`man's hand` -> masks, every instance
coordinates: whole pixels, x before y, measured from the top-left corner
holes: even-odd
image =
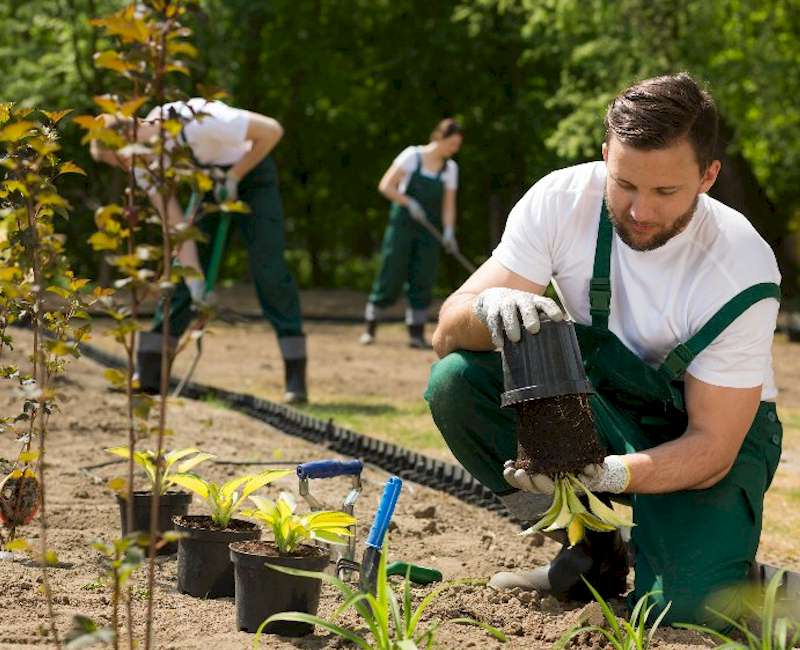
[[[519,342],[521,335],[519,316],[522,316],[522,323],[527,331],[534,335],[540,330],[539,311],[544,312],[552,321],[562,321],[563,314],[556,303],[552,300],[536,294],[503,287],[494,287],[483,290],[475,299],[473,312],[489,330],[493,344],[499,348],[503,347],[504,333],[513,342]]]
[[[424,209],[422,207],[415,199],[406,195],[407,201],[406,207],[410,215],[415,221],[422,222],[427,220],[427,216]]]
[[[443,245],[445,249],[449,254],[454,255],[459,252],[459,247],[455,235],[455,231],[453,226],[445,226],[443,233]]]
[[[593,493],[624,493],[630,482],[630,470],[621,456],[611,455],[606,456],[602,464],[587,465],[577,476],[578,480],[589,490]],[[503,473],[504,478],[508,484],[522,491],[548,495],[554,493],[554,483],[552,479],[543,474],[529,475],[525,470],[515,469],[513,460],[505,461]]]
[[[215,188],[215,200],[219,203],[238,200],[238,184],[240,180],[238,176],[233,172],[230,169],[226,174],[222,182],[217,184]]]
[[[522,491],[548,495],[552,495],[555,490],[555,485],[552,479],[543,474],[529,475],[524,469],[514,469],[515,460],[509,460],[504,463],[503,476],[508,484]]]

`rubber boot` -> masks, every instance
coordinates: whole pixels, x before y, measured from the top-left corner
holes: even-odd
[[[138,379],[140,390],[148,394],[160,394],[162,355],[162,334],[158,332],[139,332],[136,359],[136,368],[133,379]],[[170,357],[174,355],[178,340],[174,337],[170,337],[169,345]],[[169,364],[171,368],[172,357]]]
[[[500,572],[494,575],[488,585],[499,589],[518,588],[552,593],[556,598],[583,601],[593,600],[591,593],[581,579],[582,575],[605,598],[620,596],[627,591],[628,557],[626,547],[618,531],[603,533],[592,531],[586,531],[586,539],[570,548],[566,543],[550,563],[529,571],[513,572]]]
[[[408,325],[409,339],[409,348],[429,350],[433,347],[424,339],[424,324]]]
[[[365,320],[365,330],[362,334],[359,339],[360,344],[365,345],[370,345],[375,342],[377,325],[377,320]]]
[[[285,376],[285,387],[284,402],[290,404],[299,404],[307,402],[306,367],[307,367],[306,342],[304,335],[289,337],[282,337],[278,339],[279,345],[284,362]]]
[[[300,404],[308,402],[306,382],[306,373],[307,359],[303,358],[301,359],[284,360],[285,368],[285,389],[284,402],[288,404]]]
[[[788,318],[787,331],[788,341],[793,342],[800,343],[800,312],[791,312]]]

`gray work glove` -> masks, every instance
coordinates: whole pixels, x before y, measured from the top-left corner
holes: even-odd
[[[215,186],[215,199],[218,203],[238,201],[238,184],[240,180],[236,174],[229,170],[222,181]]]
[[[630,470],[621,456],[615,455],[610,455],[605,457],[602,464],[587,465],[577,476],[578,480],[589,490],[593,493],[624,493],[630,482]],[[524,470],[514,468],[514,460],[509,460],[504,464],[503,475],[508,484],[520,490],[533,493],[550,495],[554,493],[554,483],[552,479],[542,474],[530,475]]]
[[[455,235],[455,231],[453,226],[445,226],[443,233],[443,245],[445,249],[449,254],[454,255],[459,252],[459,247]]]
[[[427,216],[424,209],[422,207],[413,197],[407,196],[408,202],[406,207],[410,215],[414,220],[419,222],[423,222],[427,220]]]
[[[520,315],[525,329],[532,334],[536,334],[540,328],[538,311],[544,312],[552,321],[562,321],[563,314],[558,306],[553,300],[536,294],[503,287],[494,287],[482,291],[476,299],[473,308],[475,315],[482,321],[489,331],[494,345],[499,348],[503,348],[504,334],[513,342],[518,342],[521,336],[519,319]]]

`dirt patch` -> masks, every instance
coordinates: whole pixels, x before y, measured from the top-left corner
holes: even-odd
[[[514,406],[518,412],[518,453],[515,468],[525,470],[530,474],[552,474],[564,472],[578,473],[589,464],[602,463],[606,453],[598,441],[592,412],[586,394],[574,394],[530,400]]]
[[[113,494],[106,487],[107,479],[124,474],[124,462],[88,470],[83,468],[109,460],[102,449],[126,442],[123,395],[107,392],[100,368],[85,360],[72,362],[68,380],[62,383],[61,412],[53,417],[48,443],[47,479],[50,546],[59,554],[60,566],[49,571],[60,634],[67,632],[74,614],[87,614],[106,626],[110,620],[110,591],[99,578],[103,570],[101,558],[90,546],[94,540],[110,542],[119,532],[118,508]],[[518,535],[519,528],[496,515],[421,486],[406,481],[398,503],[389,540],[390,558],[440,568],[446,579],[487,578],[499,568],[533,567],[549,559],[557,548],[549,541],[538,547]],[[181,399],[172,404],[168,425],[176,433],[168,440],[171,448],[195,446],[242,465],[208,462],[201,467],[202,476],[218,482],[271,465],[288,465],[334,455],[324,449],[283,434],[251,418],[206,404]],[[582,604],[558,603],[532,595],[497,593],[479,584],[455,588],[433,606],[428,617],[472,616],[504,629],[512,636],[507,648],[546,648],[575,621]],[[156,560],[154,631],[158,649],[189,648],[239,649],[251,646],[253,636],[235,630],[235,607],[232,599],[204,600],[177,593],[175,555]],[[42,633],[46,607],[40,590],[41,570],[24,561],[1,561],[0,566],[0,645],[4,649],[47,645]],[[359,520],[358,547],[360,555],[367,530],[388,474],[368,465],[363,475],[364,493],[354,507]],[[473,627],[448,625],[439,633],[438,648],[496,648],[501,646]],[[268,637],[261,647],[281,650],[335,648],[341,645],[325,632],[298,641]],[[340,505],[350,486],[346,479],[315,481],[311,488],[330,508]],[[133,601],[134,625],[139,639],[144,631],[146,584],[142,570],[134,574]],[[659,647],[702,647],[702,643],[689,633],[669,633]],[[0,410],[15,414],[20,398],[5,381],[0,386]],[[332,589],[324,587],[319,613],[329,615],[342,601]],[[285,477],[265,489],[274,498],[281,489],[297,490],[297,478]],[[18,451],[11,435],[0,438],[0,456],[11,457]],[[21,534],[36,546],[40,534],[35,523],[21,528]],[[416,517],[422,507],[435,506],[435,520]],[[191,514],[208,514],[197,498],[189,509]],[[413,589],[416,604],[432,587],[426,587]],[[25,350],[26,335],[15,331],[19,350]],[[424,530],[434,520],[437,530]]]
[[[246,521],[235,519],[231,519],[226,528],[220,528],[214,524],[210,516],[179,516],[174,519],[175,524],[182,527],[195,530],[211,530],[222,533],[227,532],[251,531],[257,528],[257,525]]]
[[[303,544],[297,546],[295,550],[289,555],[283,555],[279,552],[277,546],[272,542],[262,541],[237,542],[235,548],[237,552],[244,554],[267,557],[315,558],[324,556],[330,554],[327,550]]]

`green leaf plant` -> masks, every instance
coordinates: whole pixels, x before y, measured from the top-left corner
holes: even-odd
[[[133,460],[144,472],[148,480],[150,491],[160,489],[160,495],[164,494],[171,488],[179,484],[173,479],[177,476],[186,476],[199,464],[214,457],[213,454],[202,452],[197,448],[184,448],[162,453],[160,464],[157,460],[156,454],[152,450],[138,451],[133,451]],[[105,449],[110,453],[126,459],[130,459],[131,453],[129,447],[124,446]],[[127,493],[127,482],[123,479],[112,479],[110,486],[119,493]],[[161,465],[160,474],[161,481],[157,481],[157,476]]]
[[[437,601],[448,589],[461,584],[486,584],[482,581],[472,580],[461,580],[449,582],[434,589],[425,596],[415,609],[412,605],[411,582],[407,573],[404,581],[402,594],[399,599],[390,585],[386,571],[387,565],[387,552],[385,544],[381,553],[377,579],[376,594],[363,593],[353,589],[337,577],[321,572],[314,572],[267,564],[272,569],[291,575],[318,579],[336,588],[344,599],[343,604],[328,619],[302,612],[285,612],[272,615],[261,624],[256,632],[253,647],[259,648],[264,627],[273,621],[289,621],[306,623],[320,627],[364,650],[414,650],[435,648],[436,633],[444,623],[466,624],[480,627],[497,640],[504,642],[508,639],[502,631],[488,624],[466,617],[432,621],[426,626],[421,625],[422,616],[431,604]],[[370,630],[371,640],[353,630],[344,627],[338,623],[339,618],[352,607]]]
[[[269,527],[272,531],[275,543],[281,555],[291,555],[300,543],[307,540],[317,540],[334,544],[346,545],[351,534],[349,527],[356,523],[355,517],[340,511],[318,511],[300,515],[295,513],[298,504],[291,493],[281,492],[277,502],[258,495],[250,496],[250,500],[256,505],[255,509],[242,510],[241,515],[253,519]]]
[[[607,626],[591,625],[576,625],[561,636],[554,646],[554,650],[563,650],[573,638],[585,632],[595,632],[601,634],[609,645],[615,650],[646,650],[651,647],[654,634],[670,608],[671,602],[660,612],[651,625],[647,625],[650,615],[657,604],[649,602],[652,597],[661,592],[650,592],[641,597],[635,605],[628,620],[618,619],[608,604],[589,582],[582,577],[601,609]]]
[[[800,606],[796,603],[781,603],[778,599],[778,591],[785,574],[783,569],[774,574],[764,591],[759,588],[746,588],[736,593],[736,598],[743,600],[748,614],[757,620],[757,624],[748,623],[744,618],[737,620],[711,607],[707,609],[731,628],[740,633],[743,640],[737,640],[726,634],[707,626],[681,623],[675,626],[714,637],[721,644],[717,647],[729,650],[789,650],[800,646]]]
[[[570,545],[576,544],[584,538],[586,529],[601,532],[611,532],[620,528],[633,526],[631,519],[622,516],[591,492],[578,478],[571,474],[563,474],[554,478],[555,489],[552,504],[539,521],[521,533],[526,536],[542,530],[549,532],[566,528]],[[583,495],[588,503],[588,509],[578,496]]]
[[[48,429],[51,417],[58,413],[60,397],[52,378],[65,372],[69,359],[79,357],[78,344],[89,336],[87,280],[75,277],[64,254],[63,236],[56,232],[56,220],[69,218],[70,204],[60,195],[56,182],[63,174],[84,174],[76,164],[60,160],[59,123],[70,111],[50,112],[17,107],[4,102],[0,106],[0,356],[14,345],[7,326],[17,323],[28,323],[33,336],[29,367],[0,364],[0,376],[16,384],[21,403],[18,415],[0,417],[0,432],[12,435],[21,447],[10,473],[2,477],[3,516],[9,539],[0,539],[7,547],[24,549],[24,540],[15,540],[16,526],[30,521],[38,508],[40,540],[37,562],[42,566],[42,586],[48,612],[50,641],[60,648],[61,642],[56,624],[48,567],[58,562],[57,555],[48,545],[45,468]]]
[[[257,490],[274,481],[293,473],[290,469],[282,470],[268,469],[256,475],[247,475],[232,479],[221,485],[203,479],[198,476],[190,474],[173,474],[172,479],[173,483],[190,490],[205,500],[210,510],[212,521],[215,527],[222,529],[226,528],[235,514],[241,509],[247,498]]]

